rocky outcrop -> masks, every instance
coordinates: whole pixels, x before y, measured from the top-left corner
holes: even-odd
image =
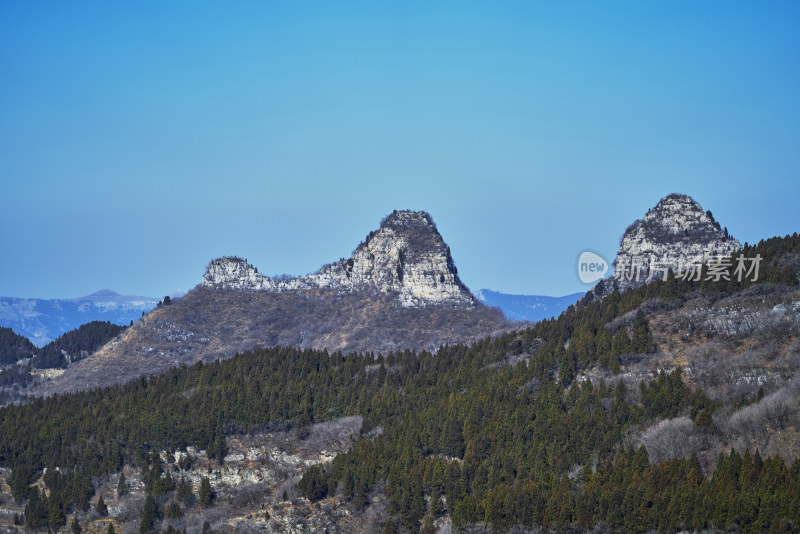
[[[214,260],[208,264],[201,285],[219,289],[245,291],[263,291],[278,290],[278,284],[270,278],[260,275],[255,267],[242,258],[234,257],[223,257]]]
[[[741,248],[740,243],[728,234],[714,218],[710,211],[706,211],[690,196],[679,194],[671,194],[663,198],[641,219],[630,225],[623,234],[614,264],[614,278],[601,281],[593,291],[594,296],[601,297],[614,291],[639,286],[654,279],[663,278],[670,269],[673,273],[685,272],[698,266],[707,264],[716,258],[730,256]]]
[[[430,214],[420,211],[395,211],[383,220],[378,230],[371,232],[349,258],[325,266],[315,273],[306,276],[288,279],[275,279],[259,274],[257,269],[241,258],[231,257],[219,258],[209,264],[202,281],[202,286],[225,290],[286,292],[316,290],[331,290],[339,292],[373,292],[395,295],[400,305],[406,307],[424,307],[430,305],[442,305],[471,308],[477,301],[460,280],[448,246],[444,242]]]
[[[618,266],[622,261],[637,261],[646,263],[651,260],[669,265],[676,270],[680,264],[706,263],[714,256],[729,256],[741,248],[740,242],[728,235],[727,229],[723,230],[710,212],[704,212],[701,206],[690,197],[685,195],[671,194],[664,198],[640,220],[632,224],[623,235],[615,264]]]

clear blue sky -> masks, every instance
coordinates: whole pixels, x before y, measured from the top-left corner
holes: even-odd
[[[306,273],[346,255],[393,209],[425,209],[434,216],[467,286],[517,293],[559,295],[582,290],[573,264],[586,247],[612,258],[625,227],[670,192],[690,193],[742,242],[800,230],[800,2],[450,2],[247,2],[219,2],[145,2],[0,2],[0,296],[74,297],[107,287],[126,294],[158,296],[198,284],[209,259],[230,254],[245,256],[264,273]]]

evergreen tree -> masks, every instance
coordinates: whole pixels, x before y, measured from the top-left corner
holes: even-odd
[[[631,341],[627,331],[624,327],[621,327],[613,337],[612,342],[612,352],[616,355],[621,355],[629,353],[631,350]]]
[[[177,491],[177,495],[180,500],[186,505],[191,506],[194,501],[195,496],[193,490],[192,484],[184,478],[182,478],[178,485]]]
[[[152,495],[148,494],[141,514],[140,529],[140,533],[144,534],[153,530],[155,525],[155,521],[158,519],[159,513],[158,507],[154,498]]]
[[[562,351],[558,359],[559,371],[559,381],[566,386],[572,381],[575,376],[576,370],[575,362],[569,351]]]
[[[670,269],[668,273],[667,278],[660,286],[659,293],[659,298],[667,301],[671,301],[679,298],[679,291],[678,282],[674,272]]]
[[[431,515],[426,515],[423,520],[422,527],[419,534],[436,534],[436,528],[433,523],[433,519],[432,519]]]
[[[384,525],[383,534],[397,534],[397,530],[396,529],[395,524],[391,516],[389,517],[388,517]]]
[[[164,512],[164,517],[168,519],[175,519],[179,518],[183,516],[183,512],[179,504],[174,501],[170,501],[167,505]]]
[[[212,502],[213,498],[213,492],[208,477],[202,477],[201,484],[199,490],[199,501],[202,507],[206,507],[210,506]]]
[[[650,351],[652,343],[652,339],[649,330],[646,319],[641,309],[638,310],[634,320],[633,335],[631,342],[631,347],[634,353],[645,353]]]
[[[794,270],[791,265],[785,265],[782,269],[780,274],[779,283],[791,286],[797,286],[800,282]]]
[[[108,515],[108,508],[104,500],[102,494],[98,499],[98,501],[96,507],[96,512],[102,517],[104,517]]]
[[[51,530],[57,530],[58,528],[66,523],[66,518],[59,502],[55,499],[49,499],[48,524]]]
[[[443,454],[451,457],[462,458],[464,453],[465,446],[461,426],[458,421],[454,419],[449,419],[445,425],[445,429],[442,436],[441,446]]]
[[[74,534],[81,534],[82,530],[82,529],[78,521],[77,517],[73,517],[73,519],[71,523],[71,532]]]
[[[430,512],[433,517],[439,517],[445,513],[445,509],[440,495],[435,498],[431,500],[430,508]]]
[[[713,431],[715,427],[712,417],[711,411],[707,408],[703,408],[698,414],[694,421],[697,426],[706,431]]]
[[[30,493],[30,497],[24,511],[25,523],[26,527],[30,529],[37,529],[47,525],[48,515],[48,507],[47,498],[40,495],[37,487],[32,487]]]
[[[121,472],[119,478],[117,488],[117,493],[118,497],[121,497],[127,493],[127,484],[124,472]]]

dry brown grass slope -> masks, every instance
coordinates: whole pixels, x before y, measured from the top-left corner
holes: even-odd
[[[339,293],[320,291],[285,292],[243,292],[213,289],[198,286],[183,298],[170,305],[157,308],[90,357],[70,366],[64,374],[37,387],[33,394],[46,395],[119,383],[145,375],[161,373],[175,366],[230,357],[239,352],[266,346],[293,346],[333,351],[386,353],[405,349],[434,350],[446,343],[470,342],[517,328],[524,324],[506,320],[499,310],[480,305],[470,309],[442,306],[408,308],[398,305],[395,295],[363,292]]]

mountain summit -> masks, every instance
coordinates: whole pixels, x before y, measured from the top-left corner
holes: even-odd
[[[739,241],[729,235],[727,229],[722,227],[710,211],[704,211],[700,204],[688,195],[680,194],[671,194],[664,197],[640,219],[631,224],[624,232],[614,264],[615,268],[614,278],[603,280],[587,295],[588,300],[609,294],[616,289],[622,290],[642,285],[651,280],[661,278],[670,270],[676,273],[691,266],[706,264],[715,257],[731,255],[742,248]]]
[[[230,257],[216,259],[208,265],[201,284],[205,287],[228,290],[284,292],[316,290],[332,290],[338,292],[375,292],[396,296],[402,307],[424,307],[430,305],[443,305],[471,308],[477,301],[460,280],[448,246],[444,242],[431,216],[423,211],[395,211],[384,219],[377,230],[370,233],[349,258],[327,265],[311,275],[289,279],[275,279],[259,274],[257,269],[240,258]]]
[[[396,211],[384,218],[378,229],[371,232],[349,258],[332,263],[307,276],[288,278],[263,276],[243,258],[222,257],[209,263],[200,284],[179,300],[166,302],[140,319],[113,342],[102,347],[97,353],[70,366],[64,374],[40,386],[39,395],[122,382],[146,374],[161,372],[178,365],[230,357],[237,353],[262,347],[283,346],[323,349],[331,351],[387,353],[408,350],[436,350],[444,344],[469,343],[517,328],[521,325],[507,320],[499,310],[481,304],[459,279],[450,251],[428,212]]]
[[[660,200],[656,206],[648,211],[644,218],[635,222],[627,228],[621,240],[617,258],[618,265],[621,260],[662,262],[677,268],[680,262],[689,263],[704,263],[714,256],[731,254],[741,248],[740,242],[728,235],[727,228],[723,230],[710,211],[704,212],[702,207],[690,196],[678,194],[670,194]]]

